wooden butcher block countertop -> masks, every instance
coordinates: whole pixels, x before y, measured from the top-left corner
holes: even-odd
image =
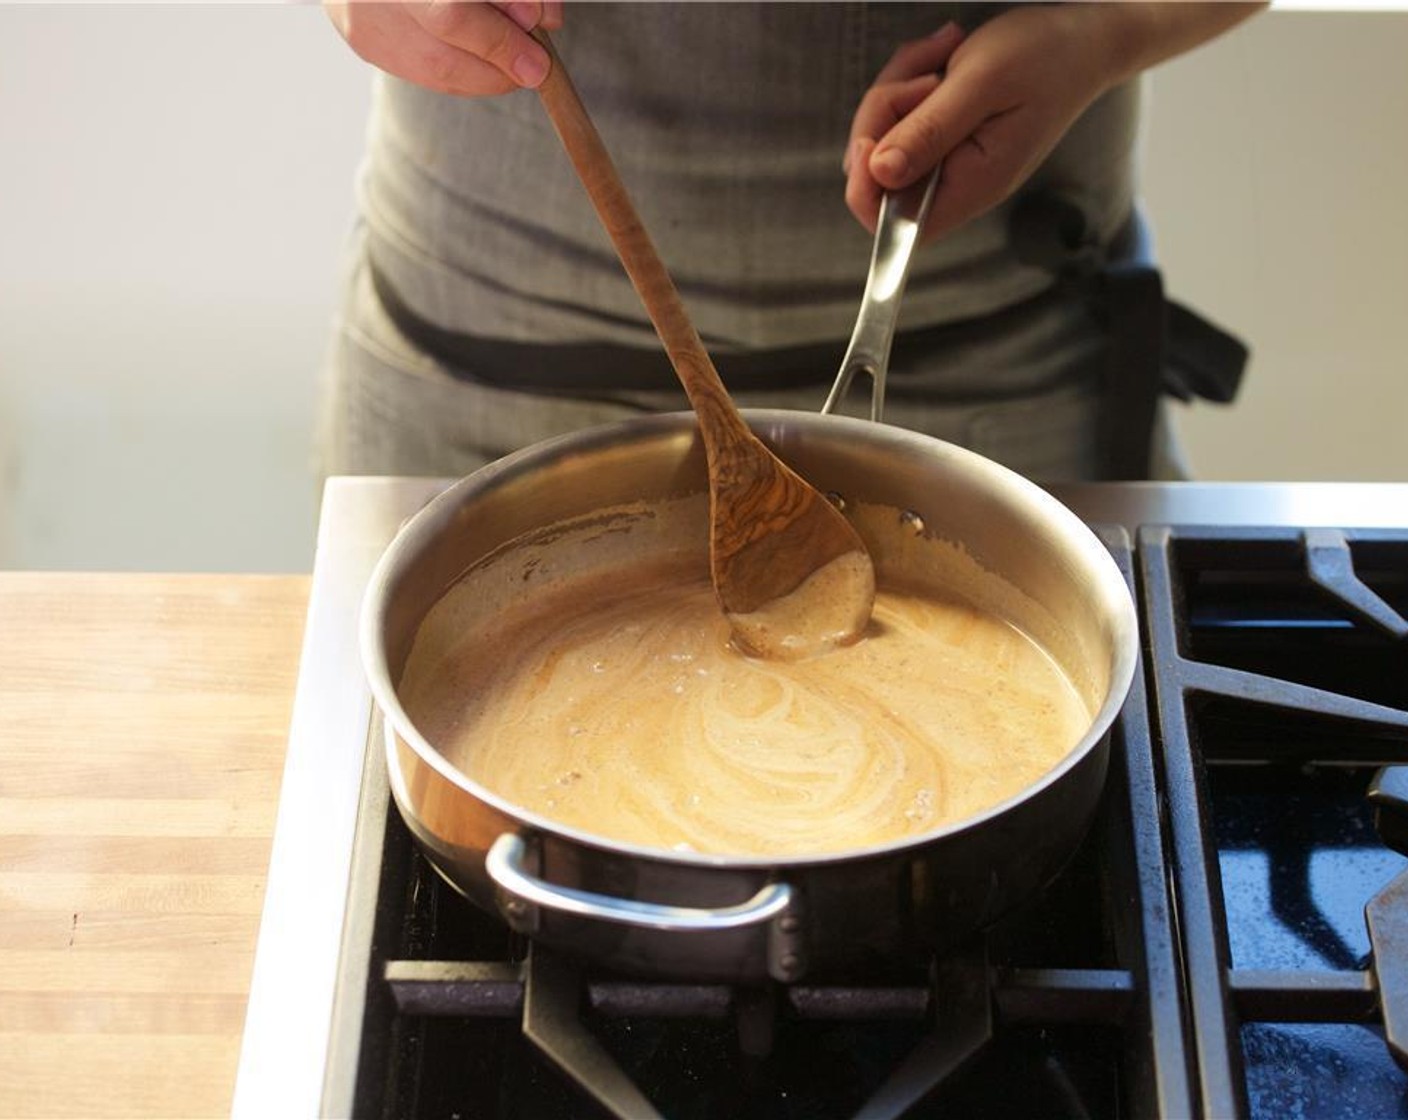
[[[273,828],[309,587],[307,576],[0,573],[0,1060],[0,1117],[221,1116],[229,1112]]]

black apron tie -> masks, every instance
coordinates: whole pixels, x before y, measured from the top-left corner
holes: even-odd
[[[1053,272],[1061,286],[1082,293],[1109,340],[1101,373],[1102,401],[1099,427],[1101,474],[1106,480],[1140,480],[1149,478],[1151,446],[1159,398],[1166,393],[1186,402],[1197,398],[1224,405],[1236,397],[1249,355],[1246,344],[1183,305],[1167,298],[1142,218],[1136,211],[1107,250],[1096,245],[1080,207],[1053,194],[1028,195],[1013,209],[1008,232],[1020,261]]]

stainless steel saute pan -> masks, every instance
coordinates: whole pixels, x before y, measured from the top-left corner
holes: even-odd
[[[381,559],[365,600],[361,632],[363,660],[383,719],[393,795],[407,823],[435,867],[464,895],[542,942],[610,966],[639,973],[734,981],[794,980],[808,973],[862,972],[942,950],[989,923],[1052,880],[1080,842],[1098,801],[1107,768],[1107,732],[1124,699],[1136,664],[1137,632],[1133,606],[1120,572],[1096,537],[1077,518],[1038,487],[987,459],[932,438],[863,420],[790,411],[750,411],[745,416],[759,436],[807,479],[865,516],[856,519],[881,575],[924,579],[926,548],[961,548],[1015,606],[1012,620],[1041,640],[1087,694],[1095,715],[1084,737],[1050,773],[1015,796],[974,818],[891,844],[812,857],[736,858],[640,847],[565,827],[505,800],[463,775],[422,736],[402,705],[396,689],[421,620],[469,568],[517,537],[608,508],[673,501],[706,492],[704,464],[692,414],[659,415],[575,434],[521,451],[455,484],[409,521]],[[706,533],[701,523],[698,544],[703,566]]]

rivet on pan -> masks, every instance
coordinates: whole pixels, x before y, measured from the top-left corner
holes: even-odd
[[[526,903],[518,899],[511,899],[505,905],[505,910],[508,915],[515,919],[520,919],[526,916],[528,909]]]
[[[778,925],[780,932],[787,934],[794,934],[798,932],[800,928],[800,920],[794,915],[787,915],[780,918]]]
[[[797,954],[791,953],[787,953],[781,957],[778,963],[780,971],[786,976],[790,976],[796,973],[800,969],[801,963],[801,959]]]
[[[922,517],[916,512],[906,510],[900,516],[900,521],[905,526],[916,536],[922,535],[926,529]]]
[[[825,493],[826,499],[839,511],[845,512],[847,504],[843,496],[838,492],[833,490]]]

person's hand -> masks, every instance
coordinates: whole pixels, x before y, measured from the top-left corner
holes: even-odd
[[[865,95],[854,117],[845,160],[847,205],[865,228],[874,232],[882,194],[915,183],[942,161],[940,180],[923,238],[938,238],[1008,198],[1044,160],[1075,120],[1098,96],[1144,69],[1209,40],[1266,6],[1262,3],[1175,3],[1020,4],[983,24],[965,38],[960,28],[949,24],[930,38],[902,44]]]
[[[846,203],[861,224],[873,233],[883,193],[916,182],[942,161],[940,182],[923,236],[927,240],[942,236],[1009,197],[1043,161],[1080,113],[1111,84],[1111,69],[1101,55],[1100,41],[1082,34],[1081,20],[1063,6],[1040,4],[1011,9],[967,35],[951,23],[930,38],[903,44],[882,70],[855,113],[846,156]]]
[[[387,73],[442,93],[464,96],[490,96],[538,86],[547,75],[549,62],[546,50],[528,34],[536,26],[554,30],[562,25],[562,0],[517,0],[511,3],[481,3],[456,0],[325,0],[324,7],[337,30],[360,57]]]

